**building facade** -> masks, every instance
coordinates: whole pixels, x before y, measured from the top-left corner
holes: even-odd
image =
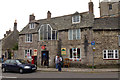
[[[0,59],[2,55],[2,40],[0,40]]]
[[[20,33],[19,36],[19,58],[21,58],[31,60],[31,59],[35,60],[35,61],[39,67],[49,66],[50,67],[54,67],[55,65],[54,60],[56,55],[62,56],[64,61],[65,58],[69,59],[70,65],[72,67],[85,67],[92,66],[93,62],[93,56],[94,58],[94,65],[97,66],[104,65],[108,66],[113,64],[113,66],[118,64],[120,47],[119,46],[120,42],[119,39],[120,41],[119,33],[120,35],[119,16],[115,17],[99,18],[94,18],[93,3],[89,1],[89,11],[87,12],[80,13],[76,12],[73,14],[62,16],[51,18],[51,13],[52,12],[48,11],[46,19],[35,20],[35,18],[34,14],[30,15],[29,19],[29,23],[23,29]]]
[[[119,16],[120,12],[120,4],[119,0],[112,0],[110,1],[106,0],[102,0],[104,1],[100,2],[100,7],[99,5],[100,11],[100,16],[103,17],[110,17]]]
[[[16,46],[17,48],[18,43],[19,31],[17,29],[17,23],[15,20],[14,24],[13,31],[9,30],[8,32],[7,30],[5,35],[4,33],[4,38],[0,41],[2,41],[2,56],[3,54],[5,58],[8,59],[14,58],[14,50]]]

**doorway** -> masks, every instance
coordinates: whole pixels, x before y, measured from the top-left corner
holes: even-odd
[[[49,66],[49,51],[42,51],[41,54],[41,58],[42,56],[41,61],[41,65],[44,66]]]

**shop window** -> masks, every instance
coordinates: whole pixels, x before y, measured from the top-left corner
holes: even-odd
[[[70,58],[75,58],[73,59],[81,58],[80,52],[80,48],[74,48],[70,49]]]
[[[103,50],[103,59],[118,59],[119,57],[119,55],[118,50]]]
[[[32,50],[28,49],[30,50],[25,50],[25,58],[29,58],[30,59],[32,55]]]
[[[52,29],[50,25],[49,24],[45,24],[41,26],[39,30],[39,40],[57,40],[57,31]]]

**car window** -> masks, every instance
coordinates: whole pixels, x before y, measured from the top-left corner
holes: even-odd
[[[17,62],[15,60],[11,60],[10,62],[11,64],[15,64]]]
[[[10,63],[10,60],[7,60],[3,63]]]
[[[17,64],[21,64],[22,63],[18,60],[16,60]]]
[[[23,64],[29,63],[27,61],[20,59],[19,62]]]

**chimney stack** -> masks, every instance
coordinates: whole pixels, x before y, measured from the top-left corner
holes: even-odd
[[[93,2],[90,0],[89,5],[89,13],[95,14],[94,13],[94,7],[93,9],[94,5]]]
[[[15,20],[14,25],[14,31],[17,30],[17,20]]]
[[[47,19],[50,19],[51,17],[51,12],[49,10],[47,13]]]
[[[30,21],[35,20],[35,18],[34,14],[33,14],[29,16],[29,22],[32,22]]]

